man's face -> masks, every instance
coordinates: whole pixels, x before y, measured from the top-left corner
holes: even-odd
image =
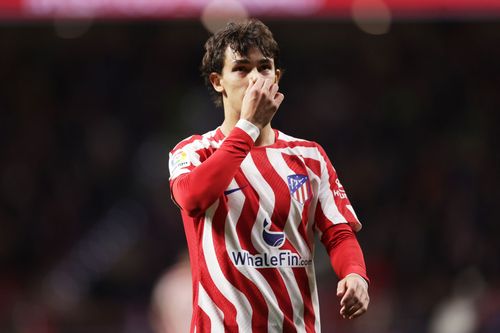
[[[276,83],[279,79],[280,71],[275,69],[274,60],[271,58],[266,58],[258,48],[251,48],[246,56],[234,51],[228,46],[225,53],[224,65],[222,69],[222,74],[212,73],[211,78],[212,83],[216,91],[222,93],[223,99],[224,107],[239,112],[241,111],[241,106],[244,95],[250,80],[261,78],[269,79]]]

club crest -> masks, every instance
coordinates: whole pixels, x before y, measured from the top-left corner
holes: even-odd
[[[308,176],[297,174],[287,176],[288,184],[290,193],[293,199],[302,204],[304,204],[311,196],[311,189],[309,180]]]

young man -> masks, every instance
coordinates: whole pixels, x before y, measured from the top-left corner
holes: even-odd
[[[313,261],[315,232],[317,231],[330,256],[332,265],[340,279],[337,290],[343,317],[351,319],[365,313],[369,302],[367,276],[362,252],[354,234],[361,226],[329,160],[321,146],[314,142],[294,138],[272,128],[271,121],[285,96],[277,91],[280,75],[278,46],[268,28],[261,21],[252,20],[241,23],[231,23],[207,40],[202,65],[202,71],[208,84],[216,93],[217,102],[223,106],[225,117],[221,127],[202,135],[194,135],[180,142],[170,153],[170,183],[172,198],[180,208],[187,238],[193,278],[193,312],[191,332],[255,332],[320,332],[319,308]]]

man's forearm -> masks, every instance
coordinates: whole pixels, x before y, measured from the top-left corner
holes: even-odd
[[[349,274],[354,273],[359,275],[369,282],[369,279],[366,272],[366,268],[362,250],[352,229],[348,224],[338,224],[333,226],[327,231],[327,235],[322,235],[328,239],[325,244],[327,247],[331,263],[340,280]]]
[[[254,144],[255,132],[251,135],[239,127],[235,127],[227,137],[219,149],[192,171],[189,173],[183,174],[171,181],[171,189],[173,197],[177,204],[190,216],[196,216],[202,213],[219,198],[230,183],[245,157],[247,156]]]

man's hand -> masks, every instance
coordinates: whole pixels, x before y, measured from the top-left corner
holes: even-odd
[[[337,297],[341,297],[340,304],[341,306],[340,313],[344,319],[353,319],[360,316],[366,312],[369,304],[368,283],[358,274],[353,273],[348,275],[338,283],[337,292]]]
[[[242,103],[240,118],[248,120],[261,129],[267,125],[271,120],[284,98],[283,94],[278,92],[278,84],[273,82],[271,79],[266,79],[260,78],[255,81],[251,80],[246,90]]]

